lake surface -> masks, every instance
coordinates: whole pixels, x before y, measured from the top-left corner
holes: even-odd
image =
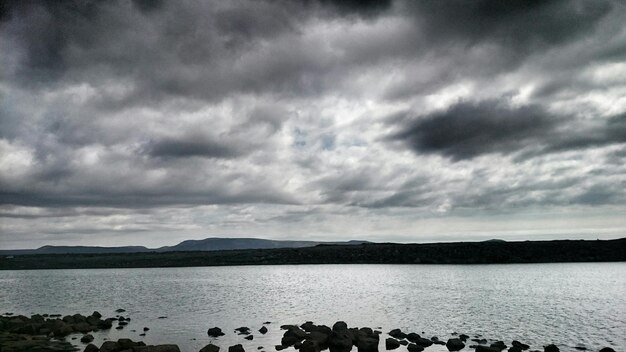
[[[124,330],[113,330],[94,333],[98,347],[104,339],[130,338],[151,344],[176,343],[185,351],[197,351],[211,341],[224,349],[235,343],[241,343],[247,351],[257,351],[257,346],[264,346],[263,351],[273,351],[283,332],[278,328],[282,324],[300,324],[308,320],[329,326],[342,319],[351,327],[381,328],[384,333],[396,328],[446,340],[455,332],[474,336],[479,334],[488,339],[500,339],[509,345],[513,339],[529,344],[531,348],[543,351],[542,345],[554,343],[564,351],[575,351],[574,346],[583,345],[593,352],[610,345],[617,351],[626,351],[626,263],[566,263],[561,264],[469,265],[326,265],[111,269],[0,271],[0,313],[9,312],[27,315],[38,313],[80,314],[88,315],[96,309],[106,317],[116,316],[115,309],[124,308],[123,316],[133,318]],[[240,326],[248,326],[253,330],[254,340],[249,342],[231,331]],[[212,326],[222,327],[227,336],[212,340],[205,333]],[[262,335],[257,332],[264,321],[270,321],[268,334]],[[447,351],[446,347],[434,345],[427,352]],[[138,336],[144,326],[151,328],[145,337]],[[382,352],[386,335],[381,335]],[[397,351],[407,351],[402,346]]]

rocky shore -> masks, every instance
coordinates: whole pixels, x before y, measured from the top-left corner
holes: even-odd
[[[486,338],[480,335],[472,336],[454,333],[449,338],[427,337],[414,332],[406,332],[399,329],[393,329],[385,334],[381,331],[367,327],[348,327],[344,321],[338,321],[330,327],[309,322],[299,325],[283,325],[279,327],[284,331],[279,344],[274,345],[271,350],[279,351],[292,348],[301,352],[318,352],[326,350],[330,352],[350,352],[356,347],[356,352],[379,352],[381,339],[384,339],[384,349],[388,351],[401,349],[405,349],[409,352],[421,352],[434,345],[440,345],[452,352],[462,350],[480,352],[560,352],[557,345],[531,346],[519,341],[506,342]],[[124,310],[119,308],[115,317],[103,318],[99,312],[95,311],[89,316],[78,314],[62,316],[58,315],[37,314],[29,317],[23,316],[13,316],[10,312],[0,316],[0,352],[24,352],[28,351],[51,352],[70,352],[83,350],[85,352],[180,352],[180,347],[174,344],[147,345],[143,342],[124,338],[113,341],[104,341],[99,347],[92,343],[95,339],[90,333],[113,328],[114,321],[117,329],[124,329],[131,319],[123,316]],[[220,352],[222,348],[216,344],[227,333],[218,327],[213,327],[206,330],[211,342],[198,352]],[[254,333],[249,327],[241,327],[232,332],[246,340],[254,340]],[[224,352],[246,352],[241,343],[223,347]],[[70,340],[78,340],[77,334],[81,334],[80,341],[84,347],[80,347],[66,340],[69,335],[75,335]],[[259,334],[267,334],[267,321],[257,330]],[[611,347],[604,347],[598,352],[615,352]],[[582,351],[587,350],[586,346],[580,345],[575,348]],[[256,349],[260,352],[267,352],[264,347],[260,346]],[[150,329],[144,326],[142,337]]]

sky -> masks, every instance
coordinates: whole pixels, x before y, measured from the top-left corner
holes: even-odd
[[[571,239],[626,238],[626,2],[618,0],[333,1],[319,0],[193,1],[189,0],[11,1],[0,2],[0,249],[35,248],[44,245],[143,245],[154,247],[209,237],[259,237],[275,239],[352,240],[410,242]]]

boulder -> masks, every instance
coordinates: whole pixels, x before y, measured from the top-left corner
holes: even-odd
[[[199,351],[200,352],[219,352],[220,348],[220,347],[217,346],[212,344],[208,344]]]
[[[115,341],[106,341],[101,345],[100,350],[100,352],[118,352],[122,350],[120,345]]]
[[[609,347],[605,347],[603,348],[598,352],[615,352],[615,350]]]
[[[110,329],[112,326],[112,321],[115,320],[111,318],[107,318],[107,319],[99,321],[97,325],[98,328],[101,329]]]
[[[458,338],[464,342],[468,339],[469,339],[469,336],[465,334],[460,334]]]
[[[357,336],[356,343],[358,352],[378,352],[379,338],[379,334],[375,332],[370,328],[365,327],[358,330],[356,336]]]
[[[265,334],[269,331],[268,330],[265,326],[262,326],[259,330],[259,331],[261,334]]]
[[[420,337],[411,342],[413,342],[418,345],[424,347],[428,347],[432,345],[433,343],[434,342],[430,340],[422,337]],[[443,344],[442,340],[441,343],[442,344]]]
[[[293,325],[291,326],[286,326],[287,330],[284,334],[281,340],[281,344],[284,346],[291,346],[301,341],[307,337],[306,332],[297,326]]]
[[[447,347],[449,351],[458,351],[464,348],[466,346],[460,338],[451,338],[453,339],[448,339],[446,346]]]
[[[408,335],[404,333],[399,329],[392,329],[388,334],[393,337],[397,339],[402,339],[407,338]]]
[[[250,328],[243,326],[245,327],[240,327],[235,329],[236,332],[241,335],[246,335],[250,334]]]
[[[558,347],[556,345],[552,344],[545,346],[544,347],[544,352],[558,352],[560,351]]]
[[[90,315],[98,319],[102,318],[102,315],[97,311],[95,311]]]
[[[420,352],[424,350],[424,347],[417,345],[413,343],[412,343],[407,346],[407,350],[410,352]]]
[[[97,346],[93,344],[90,344],[85,347],[84,352],[98,352],[100,351],[98,347]]]
[[[526,344],[520,342],[516,340],[513,340],[512,342],[512,346],[520,348],[521,350],[525,350],[529,349],[530,346]]]
[[[475,351],[478,352],[499,352],[502,351],[498,348],[496,348],[488,346],[481,345],[477,345]]]
[[[231,345],[228,349],[228,352],[245,352],[245,351],[241,344],[237,344],[232,346]]]
[[[85,334],[87,335],[82,336],[80,341],[84,343],[91,343],[94,339],[93,335],[89,334]]]
[[[215,327],[208,329],[207,334],[211,337],[216,337],[223,336],[225,335],[219,327]]]
[[[338,321],[333,325],[332,332],[327,341],[330,352],[346,352],[351,350],[354,341],[353,335],[349,330],[346,323],[342,321]]]
[[[162,345],[156,345],[144,346],[134,347],[133,350],[135,352],[180,352],[180,348],[176,345],[172,344],[166,344]]]
[[[496,341],[489,346],[496,349],[499,349],[501,351],[507,348],[506,344],[502,341]]]
[[[409,342],[405,340],[400,340],[398,341],[401,345],[406,346],[410,343]]]
[[[300,352],[320,352],[320,346],[317,341],[313,340],[305,340],[300,347]]]
[[[400,343],[396,339],[392,338],[387,338],[385,341],[385,346],[386,350],[392,350],[396,349],[400,347]]]
[[[508,352],[522,352],[521,348],[520,348],[516,346],[511,346],[508,350]]]
[[[309,321],[308,321],[301,325],[300,324],[300,328],[305,331],[307,332],[311,332],[314,329],[315,325],[313,322]]]

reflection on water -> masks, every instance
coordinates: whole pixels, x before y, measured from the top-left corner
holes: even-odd
[[[97,345],[105,338],[127,337],[149,343],[178,343],[183,351],[197,351],[210,341],[205,330],[216,325],[229,333],[213,342],[225,348],[228,344],[242,343],[247,350],[256,351],[258,346],[264,346],[266,351],[272,351],[282,335],[278,325],[310,321],[331,326],[336,320],[344,320],[351,326],[381,327],[385,332],[394,327],[447,339],[453,331],[472,336],[478,334],[507,342],[517,339],[541,350],[544,344],[555,343],[565,352],[580,343],[593,350],[612,345],[617,350],[626,350],[626,263],[490,265],[329,265],[267,266],[125,269],[41,270],[27,271],[0,271],[0,309],[26,315],[35,313],[88,314],[97,309],[106,317],[115,315],[114,309],[124,308],[133,321],[124,329],[95,333]],[[248,341],[230,331],[243,325],[253,328],[254,340]],[[264,321],[271,321],[267,336],[257,332]],[[425,351],[447,351],[443,346],[432,346]],[[139,338],[144,326],[151,328],[145,337]]]

